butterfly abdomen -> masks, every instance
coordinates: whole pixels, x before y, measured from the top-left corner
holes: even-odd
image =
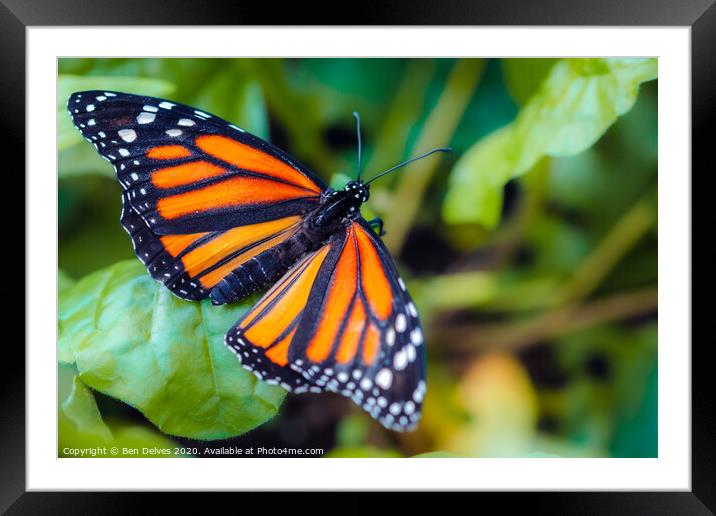
[[[320,245],[307,238],[303,230],[298,230],[294,235],[282,243],[255,256],[230,273],[211,290],[210,297],[214,304],[226,304],[244,298],[272,284],[307,252],[315,250]]]

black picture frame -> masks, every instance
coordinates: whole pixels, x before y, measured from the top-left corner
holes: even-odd
[[[0,0],[0,121],[3,156],[17,156],[15,171],[24,166],[25,120],[25,31],[28,26],[97,25],[182,25],[311,24],[342,25],[346,22],[359,25],[462,25],[691,26],[692,120],[692,159],[694,167],[703,166],[704,170],[711,143],[706,129],[715,124],[716,108],[716,0],[543,0],[531,2],[517,0],[443,1],[355,3],[318,14],[307,11],[305,3],[285,4],[279,9],[262,3],[183,0],[168,1],[124,0],[120,2],[73,0]],[[497,495],[502,510],[527,502],[530,511],[557,513],[590,514],[634,513],[639,514],[713,514],[716,509],[716,448],[713,437],[716,432],[713,387],[709,385],[711,363],[706,356],[711,338],[692,345],[692,492],[542,493]],[[145,512],[143,498],[115,493],[57,493],[25,492],[25,352],[11,339],[7,339],[3,355],[7,364],[1,377],[0,454],[0,510],[13,514],[91,513]],[[370,497],[354,495],[356,502],[347,504],[354,511],[370,510]],[[171,500],[182,503],[183,496],[161,495],[163,508]],[[346,12],[348,16],[340,19],[338,12]]]

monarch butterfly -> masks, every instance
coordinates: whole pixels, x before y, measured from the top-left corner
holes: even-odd
[[[71,94],[67,107],[77,129],[114,168],[123,189],[121,223],[130,236],[137,256],[146,266],[150,275],[179,297],[192,301],[209,297],[215,305],[231,302],[276,283],[227,333],[224,341],[245,367],[267,383],[278,384],[293,393],[331,391],[347,396],[387,428],[399,431],[413,430],[419,420],[426,388],[424,343],[418,313],[387,250],[373,227],[383,228],[381,220],[365,221],[358,209],[368,198],[372,180],[408,163],[442,149],[437,149],[387,170],[365,183],[360,177],[360,121],[356,114],[358,133],[358,178],[339,191],[329,188],[319,177],[280,149],[211,114],[165,99],[107,91],[85,91]]]

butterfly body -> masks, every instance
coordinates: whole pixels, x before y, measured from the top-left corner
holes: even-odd
[[[273,283],[306,253],[315,251],[327,242],[340,227],[359,217],[361,204],[369,199],[369,186],[359,181],[350,181],[343,190],[335,190],[328,188],[321,196],[320,205],[306,214],[301,226],[291,238],[275,247],[263,252],[235,271],[228,274],[209,294],[213,304],[226,304],[245,297]]]
[[[369,199],[369,184],[357,179],[339,191],[330,188],[304,165],[269,143],[209,113],[168,100],[109,91],[76,92],[68,99],[68,110],[78,130],[114,168],[123,190],[121,223],[129,235],[136,254],[153,277],[180,298],[193,301],[209,298],[216,304],[229,303],[272,285],[259,301],[226,333],[225,343],[245,368],[262,380],[295,392],[334,391],[350,398],[387,428],[399,431],[411,430],[418,423],[425,391],[425,348],[418,312],[382,240],[360,213],[361,204]]]

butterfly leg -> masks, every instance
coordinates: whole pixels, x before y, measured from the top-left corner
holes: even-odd
[[[386,234],[383,228],[383,221],[381,218],[377,217],[368,221],[368,225],[369,224],[374,228],[378,227],[378,235],[382,237]]]

